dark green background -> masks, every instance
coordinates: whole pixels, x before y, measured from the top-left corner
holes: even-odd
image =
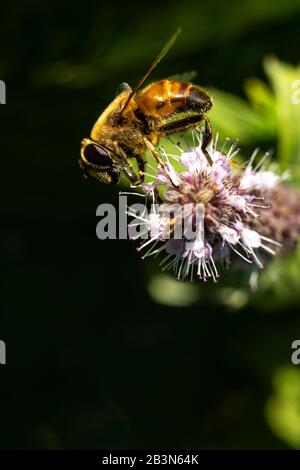
[[[120,82],[127,81],[132,85],[169,35],[181,24],[183,32],[176,44],[152,75],[154,79],[193,69],[198,71],[197,82],[241,95],[243,82],[249,75],[264,79],[262,60],[269,52],[294,65],[299,61],[300,1],[294,1],[166,1],[135,4],[128,2],[40,2],[32,0],[1,5],[0,48],[0,79],[5,80],[7,88],[7,104],[1,107],[1,219],[0,242],[1,297],[0,338],[7,343],[7,366],[0,366],[0,448],[98,448],[284,448],[288,445],[273,435],[264,418],[264,404],[272,392],[271,377],[277,366],[290,363],[290,344],[299,334],[300,323],[296,309],[270,315],[248,308],[233,315],[207,298],[188,308],[165,307],[151,300],[145,288],[152,263],[144,267],[136,255],[134,242],[123,241],[98,241],[95,235],[96,207],[102,202],[117,203],[118,189],[84,179],[78,166],[80,139],[89,134],[90,128],[101,111],[113,98]]]

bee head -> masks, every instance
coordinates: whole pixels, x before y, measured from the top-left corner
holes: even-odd
[[[88,139],[83,139],[82,143],[81,152],[80,165],[84,171],[85,176],[90,176],[94,177],[102,182],[110,184],[118,184],[120,177],[120,169],[114,162],[111,151],[103,146]]]

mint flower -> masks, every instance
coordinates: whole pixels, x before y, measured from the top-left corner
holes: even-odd
[[[256,266],[263,269],[265,261],[282,249],[294,247],[300,232],[300,195],[290,188],[284,186],[283,182],[287,175],[278,175],[273,169],[266,167],[267,154],[263,157],[258,165],[254,168],[254,162],[257,152],[256,150],[245,167],[240,166],[231,161],[238,152],[234,143],[227,152],[217,150],[217,141],[211,144],[210,153],[213,163],[210,167],[201,151],[201,130],[194,133],[197,143],[192,150],[182,151],[180,156],[168,154],[160,147],[165,166],[157,169],[149,182],[142,185],[144,195],[152,198],[153,202],[163,200],[159,212],[143,217],[136,216],[144,225],[143,235],[147,234],[147,241],[143,242],[137,250],[142,253],[142,258],[153,256],[161,258],[159,263],[162,269],[171,271],[181,280],[198,278],[203,281],[210,279],[216,282],[220,275],[220,266],[227,266],[238,259],[247,267]],[[185,231],[179,240],[175,235],[178,225],[182,223],[182,213],[178,216],[171,216],[174,207],[189,207],[191,211],[188,223],[195,238],[187,238]],[[195,213],[200,204],[203,209],[203,224],[200,232],[195,223]],[[287,200],[297,214],[296,223],[291,223]]]

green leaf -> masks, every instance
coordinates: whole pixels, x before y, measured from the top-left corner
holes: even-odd
[[[286,168],[299,165],[300,161],[300,70],[300,66],[296,67],[292,66],[280,61],[273,57],[268,57],[264,63],[266,72],[270,79],[274,90],[276,103],[276,112],[278,139],[277,157],[282,167]]]
[[[214,106],[210,113],[210,116],[214,130],[219,132],[223,138],[228,137],[239,140],[243,144],[259,141],[268,141],[276,137],[276,128],[274,124],[274,120],[271,115],[270,119],[266,119],[266,111],[264,107],[263,112],[259,112],[244,100],[228,93],[213,89],[212,93],[214,100]]]
[[[263,118],[265,123],[269,129],[269,134],[272,138],[276,138],[277,132],[277,124],[276,101],[273,93],[271,89],[267,84],[260,80],[255,78],[247,79],[244,86],[246,94],[254,110]]]

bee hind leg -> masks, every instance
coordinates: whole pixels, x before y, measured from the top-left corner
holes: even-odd
[[[212,129],[208,117],[204,114],[199,114],[195,115],[189,116],[188,117],[167,123],[161,126],[158,130],[161,136],[166,136],[171,135],[189,130],[197,127],[201,121],[205,120],[205,126],[204,130],[202,134],[202,140],[201,149],[206,158],[209,165],[212,166],[213,162],[207,148],[210,143],[212,139]]]
[[[207,149],[208,145],[211,143],[212,137],[212,130],[210,122],[207,116],[205,115],[204,114],[202,118],[205,120],[205,126],[204,131],[202,135],[202,140],[201,149],[207,160],[210,166],[212,166],[213,162],[211,157]]]

